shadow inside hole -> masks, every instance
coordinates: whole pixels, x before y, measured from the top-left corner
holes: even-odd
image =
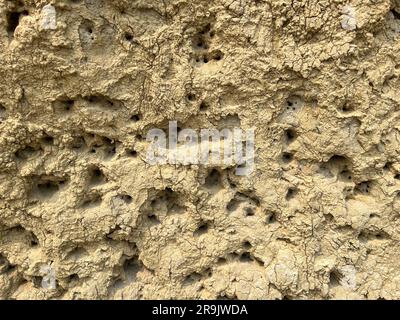
[[[201,280],[202,277],[200,273],[195,272],[191,274],[187,276],[186,276],[183,282],[183,286],[187,286],[197,282]]]
[[[51,180],[47,180],[43,179],[45,180],[39,180],[36,184],[33,190],[33,193],[42,199],[49,199],[53,197],[60,189],[65,183],[67,181],[63,180],[57,180],[55,181]]]
[[[207,233],[209,229],[209,227],[210,227],[208,222],[202,222],[195,232],[194,231],[194,236],[197,237],[201,236],[202,235]]]
[[[199,107],[199,110],[202,112],[206,111],[208,108],[208,106],[206,102],[202,101]]]
[[[190,92],[187,96],[187,100],[190,102],[192,102],[196,100],[196,98],[195,94],[191,93]]]
[[[156,215],[157,214],[152,213],[148,213],[147,216],[147,218],[151,225],[159,225],[161,223],[159,219]]]
[[[334,269],[329,274],[329,286],[332,287],[337,287],[341,285],[341,281],[343,277],[343,276],[338,270]]]
[[[101,169],[97,167],[95,167],[90,170],[90,174],[89,185],[93,185],[91,186],[102,184],[106,182],[106,178]]]
[[[354,106],[347,102],[346,103],[342,105],[341,110],[342,112],[346,113],[353,112],[354,110]]]
[[[355,191],[356,193],[365,194],[369,194],[371,191],[373,183],[370,181],[365,181],[360,183],[355,186]]]
[[[42,152],[42,148],[40,148],[29,146],[27,146],[22,149],[18,150],[15,154],[15,157],[19,160],[28,160],[28,159],[33,157],[39,153],[41,150]]]
[[[41,143],[45,145],[50,146],[54,144],[54,138],[48,135],[44,136],[44,137],[40,139]]]
[[[296,139],[297,135],[296,131],[293,129],[288,129],[286,130],[285,131],[285,139],[287,143],[291,143]]]
[[[266,220],[267,224],[273,224],[279,221],[277,219],[277,214],[272,212],[273,213],[271,213],[268,215]]]
[[[131,42],[135,41],[134,40],[134,38],[132,34],[128,32],[124,35],[126,41]]]
[[[20,19],[24,16],[26,16],[30,13],[26,10],[21,10],[23,11],[15,11],[7,12],[6,15],[6,30],[10,38],[14,36],[14,33],[20,22]]]
[[[291,153],[285,152],[282,155],[282,159],[283,163],[287,164],[291,162],[293,159],[293,155]]]
[[[136,158],[138,155],[137,151],[132,149],[131,150],[127,150],[127,155],[130,157]]]
[[[239,206],[240,203],[241,202],[234,198],[232,199],[231,199],[229,203],[228,203],[226,208],[228,212],[233,212],[237,210]]]
[[[0,124],[2,120],[4,120],[6,113],[6,108],[2,105],[0,103]]]
[[[239,261],[244,262],[249,262],[253,261],[253,258],[252,258],[250,253],[249,252],[245,252],[241,254],[239,260]]]
[[[251,243],[248,241],[244,241],[242,246],[244,246],[242,247],[246,250],[250,250],[252,247]]]
[[[129,205],[130,204],[131,204],[133,199],[132,198],[130,195],[124,194],[120,194],[122,195],[118,195],[118,198],[125,202],[125,203]]]
[[[53,103],[53,109],[55,113],[59,113],[64,114],[69,112],[73,110],[75,103],[75,101],[71,99],[60,99],[62,100],[57,100],[54,102]]]
[[[131,116],[130,119],[131,121],[136,122],[140,121],[141,118],[139,114],[135,114]]]
[[[248,207],[246,207],[244,211],[245,211],[245,216],[248,217],[254,216],[255,214],[254,208]]]
[[[298,192],[299,191],[295,188],[289,188],[286,195],[286,200],[289,201],[293,199],[294,199]]]
[[[92,193],[85,195],[83,200],[81,204],[81,208],[86,209],[100,206],[102,202],[102,195],[96,192],[94,193]]]
[[[212,169],[209,173],[205,180],[205,182],[204,186],[208,191],[215,192],[222,188],[222,184],[221,175],[219,171],[215,169]]]

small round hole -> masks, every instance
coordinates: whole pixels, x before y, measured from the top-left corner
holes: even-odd
[[[187,100],[192,102],[193,101],[195,100],[195,95],[192,93],[191,93],[187,95]]]

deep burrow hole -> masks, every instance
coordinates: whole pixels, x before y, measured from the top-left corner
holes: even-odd
[[[290,187],[287,191],[286,196],[287,197],[285,197],[287,201],[289,201],[295,198],[298,193],[298,189],[294,187]]]
[[[6,109],[1,103],[0,105],[0,123],[5,119],[6,113]]]
[[[98,167],[92,167],[89,172],[89,184],[92,186],[94,186],[105,183],[107,180],[102,170]]]
[[[38,195],[40,198],[45,199],[49,199],[55,196],[56,193],[63,187],[64,187],[68,180],[66,179],[60,179],[55,177],[53,178],[41,178],[36,184],[34,189],[34,193]]]
[[[210,192],[216,192],[222,188],[222,180],[221,173],[216,169],[212,169],[208,174],[206,178],[205,179],[204,187]]]
[[[10,38],[14,37],[14,33],[19,24],[22,17],[29,15],[29,13],[27,10],[19,9],[20,10],[10,11],[6,13],[6,30]]]

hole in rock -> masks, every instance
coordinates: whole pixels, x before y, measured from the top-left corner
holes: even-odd
[[[210,191],[216,192],[217,191],[221,188],[221,175],[219,171],[215,169],[212,169],[210,173],[208,175],[205,180],[205,188],[209,190]]]
[[[288,201],[293,199],[296,195],[298,191],[296,188],[289,188],[286,195],[286,200]]]
[[[101,169],[97,167],[93,167],[90,171],[90,175],[89,184],[92,185],[98,185],[103,183],[106,182],[106,178],[103,173]]]
[[[198,237],[204,234],[209,230],[209,226],[208,222],[202,222],[195,232],[194,231],[194,236]]]
[[[6,23],[7,27],[6,28],[7,32],[11,38],[14,34],[14,33],[20,22],[21,17],[26,16],[29,14],[27,10],[23,10],[21,11],[12,11],[7,13],[6,16]]]

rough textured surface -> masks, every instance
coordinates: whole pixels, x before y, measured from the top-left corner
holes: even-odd
[[[147,299],[152,298],[309,299],[353,298],[357,299],[400,298],[400,153],[399,37],[400,27],[400,1],[378,0],[311,0],[305,1],[277,0],[88,0],[84,1],[0,0],[0,297],[14,299]],[[169,120],[178,120],[182,128],[238,127],[256,129],[256,168],[252,176],[236,177],[233,168],[199,166],[149,166],[145,160],[147,143],[144,138],[151,127],[165,128]],[[56,289],[41,287],[46,267],[55,271]]]

